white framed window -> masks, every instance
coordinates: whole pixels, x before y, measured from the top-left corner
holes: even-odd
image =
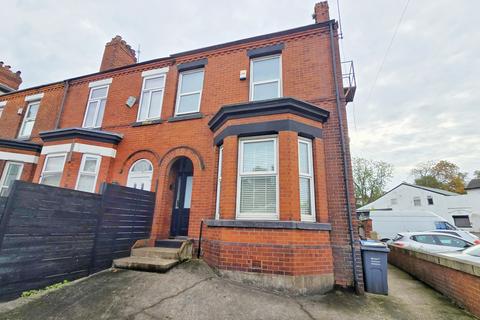
[[[179,80],[175,115],[179,115],[192,113],[199,112],[200,108],[201,98],[203,86],[204,76],[204,69],[196,69],[194,70],[181,72]]]
[[[155,75],[143,77],[142,92],[140,100],[140,105],[137,117],[137,121],[143,121],[148,120],[159,119],[161,115],[163,100],[165,83],[166,77],[166,73]]]
[[[4,106],[1,106],[0,104],[0,119],[2,117],[3,111],[4,110]]]
[[[93,87],[90,90],[87,106],[83,123],[83,128],[100,128],[102,123],[108,93],[109,85]]]
[[[434,205],[433,197],[431,196],[427,196],[427,204],[430,205]]]
[[[66,158],[66,153],[59,154],[49,154],[46,156],[40,179],[40,183],[43,184],[57,187],[61,185],[60,184],[63,173],[64,166]]]
[[[83,154],[81,163],[78,175],[75,189],[81,191],[94,193],[98,176],[101,160],[101,156],[88,154]]]
[[[2,116],[2,114],[4,110],[5,106],[7,102],[5,101],[0,101],[0,119]]]
[[[153,173],[153,168],[152,163],[148,160],[144,159],[140,159],[133,164],[130,169],[128,175],[127,186],[132,188],[144,190],[151,191],[151,185]]]
[[[237,219],[256,219],[275,220],[279,218],[278,209],[278,162],[277,137],[268,137],[244,138],[239,140],[238,175],[237,184]]]
[[[218,163],[217,183],[216,198],[215,219],[219,219],[220,217],[220,203],[221,189],[222,171],[223,151],[223,146],[220,146],[219,150]]]
[[[252,101],[277,98],[282,97],[282,66],[281,55],[270,56],[251,59],[251,63],[250,68],[251,72],[250,79],[250,100]]]
[[[301,221],[316,221],[315,210],[315,200],[314,179],[313,164],[312,141],[304,138],[298,138],[298,151],[299,173],[300,206],[301,216]]]
[[[415,197],[414,196],[413,201],[414,206],[421,206],[421,198],[419,197]]]
[[[2,176],[0,180],[0,197],[4,197],[8,196],[10,188],[15,180],[19,180],[21,176],[23,169],[23,163],[9,162],[9,161],[5,164]]]
[[[27,107],[25,115],[23,119],[18,138],[29,138],[31,134],[36,118],[40,104],[40,101],[33,101],[35,102],[30,102]]]

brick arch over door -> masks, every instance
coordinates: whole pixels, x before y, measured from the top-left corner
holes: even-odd
[[[186,146],[180,146],[168,150],[158,163],[158,184],[155,213],[152,228],[151,239],[161,238],[165,238],[169,237],[171,219],[171,215],[173,200],[173,191],[172,185],[174,181],[171,168],[175,161],[182,157],[189,158],[192,162],[194,171],[193,178],[193,193],[204,183],[205,169],[205,163],[201,154],[193,148]],[[195,215],[196,208],[195,197],[193,194],[190,221],[192,221],[192,214]],[[197,222],[189,225],[195,227]],[[193,219],[196,220],[195,216]]]

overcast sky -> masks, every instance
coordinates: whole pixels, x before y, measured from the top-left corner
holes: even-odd
[[[344,38],[342,42],[342,60],[354,59],[358,86],[355,102],[348,105],[351,146],[353,155],[392,163],[395,167],[395,176],[389,186],[404,181],[412,181],[409,170],[420,162],[445,159],[458,164],[462,170],[470,173],[480,169],[480,105],[477,101],[480,87],[480,33],[477,29],[480,0],[440,1],[411,0],[382,69],[378,72],[400,16],[407,0],[339,0]],[[182,51],[256,35],[283,30],[312,23],[311,15],[315,1],[256,0],[240,1],[90,1],[6,0],[1,3],[0,59],[11,65],[14,70],[21,70],[25,88],[98,71],[105,43],[118,33],[133,47],[141,46],[140,60],[144,61]],[[329,0],[331,17],[338,19],[336,1]]]

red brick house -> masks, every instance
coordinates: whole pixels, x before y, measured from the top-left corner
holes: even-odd
[[[303,292],[325,292],[335,285],[356,287],[361,292],[363,285],[358,244],[345,107],[353,98],[355,86],[343,86],[336,22],[329,19],[327,2],[315,4],[315,23],[297,28],[175,54],[163,58],[137,63],[134,51],[118,36],[106,45],[100,72],[37,87],[9,92],[0,96],[0,191],[7,195],[10,182],[19,179],[90,192],[98,192],[103,181],[157,192],[157,202],[151,238],[186,237],[198,241],[203,220],[203,259],[226,277],[256,281],[270,287],[291,289]]]

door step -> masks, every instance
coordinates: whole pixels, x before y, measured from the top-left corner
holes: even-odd
[[[161,240],[156,240],[155,243],[155,247],[172,248],[180,248],[185,241],[186,240],[174,239],[163,239]]]
[[[116,268],[135,270],[143,271],[158,272],[162,273],[166,272],[178,264],[180,260],[174,259],[169,259],[155,258],[136,256],[132,256],[130,257],[122,258],[114,260],[113,265]]]

